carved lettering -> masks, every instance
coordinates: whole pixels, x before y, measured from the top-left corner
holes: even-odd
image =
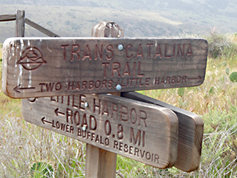
[[[88,44],[87,44],[84,50],[84,56],[82,60],[86,60],[84,59],[89,58],[90,61],[92,59],[90,49]]]
[[[72,125],[73,123],[73,111],[71,109],[67,108],[66,113],[66,121],[68,124],[70,119],[71,123]]]
[[[192,45],[191,43],[187,44],[186,43],[160,44],[149,43],[145,44],[140,43],[135,50],[133,44],[129,44],[125,47],[125,51],[124,49],[126,59],[129,60],[133,58],[138,59],[144,59],[144,57],[147,57],[147,59],[166,59],[178,57],[185,58],[189,57],[193,57],[193,50]],[[89,43],[84,46],[80,46],[79,44],[74,44],[70,45],[68,44],[64,44],[66,45],[61,45],[61,47],[63,51],[63,60],[66,60],[69,56],[67,55],[67,51],[71,53],[70,60],[73,61],[80,61],[81,58],[83,61],[87,59],[92,60],[92,56],[94,56],[94,60],[103,60],[103,56],[104,58],[105,56],[106,60],[111,61],[115,55],[113,50],[113,46],[114,45],[110,44],[105,47],[104,48],[104,44],[96,44],[93,46],[89,46]],[[125,74],[129,75],[130,71],[129,73],[128,64],[124,69],[124,76]],[[104,67],[106,72],[107,65],[109,64],[103,62]],[[147,48],[142,47],[146,44]],[[131,70],[131,66],[129,66],[130,68]],[[70,50],[67,49],[69,48]]]
[[[90,82],[89,80],[88,90],[93,90],[94,88],[94,81],[92,79]]]
[[[76,83],[75,90],[81,90],[80,83],[78,80]]]
[[[141,136],[142,138],[141,134],[141,130],[137,130],[136,139],[135,137],[133,128],[131,126],[130,131],[130,143],[134,144],[134,145],[138,144],[139,147],[141,143]]]
[[[78,111],[75,111],[74,115],[73,119],[74,117],[74,122],[76,125],[76,126],[80,125],[80,115]],[[68,118],[67,119],[68,121]]]
[[[141,43],[138,48],[137,54],[136,54],[135,58],[136,60],[139,56],[143,59],[144,58],[143,54],[142,45]]]
[[[175,52],[176,44],[174,44],[173,49],[173,57],[175,57]]]
[[[133,107],[130,112],[130,122],[133,124],[135,124],[137,120],[137,114],[135,109]],[[133,118],[134,118],[134,119],[133,120]]]
[[[129,117],[128,116],[128,107],[123,105],[121,105],[120,110],[120,120],[124,121],[128,121]]]
[[[103,75],[105,79],[107,76],[107,66],[111,64],[108,62],[103,62],[102,65],[104,68],[104,75]]]
[[[115,111],[116,119],[117,121],[118,119],[118,113],[117,115],[118,109],[118,105],[114,103],[112,103],[111,108],[111,116],[113,119],[113,114]]]
[[[131,49],[133,48],[132,44],[131,44],[127,45],[127,46],[125,50],[125,54],[127,59],[131,59],[133,56],[133,54],[128,55],[128,48],[132,48]]]
[[[147,127],[146,121],[147,117],[147,115],[146,111],[139,110],[139,121],[138,125],[140,126],[141,119],[142,120],[143,120],[145,127]]]
[[[99,51],[99,48],[97,44],[96,43],[95,50],[95,60],[97,60],[99,56],[100,61],[101,60],[103,59],[103,44],[101,44],[101,48]],[[98,54],[99,54],[99,55],[98,56]]]
[[[97,122],[96,118],[92,115],[90,115],[89,125],[89,129],[92,130],[96,130],[97,126]]]
[[[68,82],[68,91],[72,90],[70,91],[72,91],[74,87],[74,82]]]
[[[83,137],[81,138],[87,139],[91,141],[95,141],[94,142],[102,145],[109,146],[109,138],[106,138],[100,135],[98,135],[92,132],[85,130],[80,129],[82,128],[78,128],[77,131],[77,136],[79,137]]]
[[[88,90],[87,89],[87,81],[83,81],[82,84],[82,89]]]
[[[123,73],[122,77],[125,77],[123,76],[128,75],[130,78],[131,74],[130,71],[129,62],[127,62],[124,70]]]
[[[158,44],[156,48],[156,51],[154,59],[158,58],[156,57],[159,56],[160,60],[162,58],[162,54],[160,46],[160,44]]]
[[[85,112],[83,115],[81,126],[82,128],[83,126],[86,130],[88,127],[86,114]]]
[[[163,84],[173,84],[171,85],[185,83],[187,82],[187,76],[167,76],[165,77],[155,77],[154,82],[152,82],[156,85]]]
[[[102,107],[102,114],[103,116],[106,112],[107,116],[108,118],[109,116],[109,112],[108,108],[107,103],[108,102],[104,101]]]
[[[140,71],[141,65],[141,61],[139,61],[138,64],[138,72],[137,76],[139,77],[143,77],[144,75],[145,74],[141,74]]]
[[[62,59],[66,60],[66,47],[69,47],[69,44],[65,45],[61,45],[61,47],[63,50],[63,54],[64,58]]]
[[[106,49],[107,52],[111,54],[110,55],[108,54],[106,55],[106,59],[109,60],[111,60],[112,59],[114,55],[113,50],[113,46],[111,44],[107,46]]]
[[[75,104],[75,97],[76,96],[72,95],[72,107],[78,109],[79,107],[79,106]]]
[[[52,120],[52,127],[59,130],[73,134],[74,134],[74,127],[67,124],[61,123],[58,121],[54,122],[56,121]]]
[[[149,78],[145,78],[145,86],[149,86],[149,84],[150,76]]]
[[[85,111],[85,109],[82,105],[82,104],[85,105],[85,102],[86,96],[82,94],[80,95],[79,96],[79,109],[83,111]]]
[[[42,87],[40,87],[41,90],[39,91],[44,92],[51,92],[55,90],[56,91],[60,91],[62,89],[62,85],[61,82],[57,82],[56,84],[54,83],[40,83],[38,84]]]
[[[180,54],[183,59],[184,56],[185,44],[183,44],[183,51],[181,48],[181,44],[179,42],[177,52],[177,58]],[[180,52],[180,53],[179,54],[179,52]]]
[[[191,43],[190,43],[188,47],[186,57],[190,56],[193,57],[193,55]]]
[[[151,43],[146,45],[148,46],[148,59],[152,58],[151,57],[150,55],[151,53],[151,46],[153,46],[153,44]]]
[[[114,72],[116,72],[118,77],[120,77],[120,72],[119,71],[120,67],[121,67],[119,62],[113,62],[112,67],[112,71],[111,78],[115,77],[114,76]]]
[[[95,87],[96,89],[100,89],[101,83],[100,79],[99,81],[98,79],[95,83]]]
[[[73,61],[75,56],[76,56],[77,60],[80,60],[80,54],[79,56],[80,49],[80,45],[78,44],[73,44],[71,48],[71,61]]]
[[[98,114],[100,114],[101,106],[101,102],[100,98],[98,102],[100,103],[96,104],[96,100],[94,97],[93,102],[93,113],[97,112],[95,111],[98,110]]]

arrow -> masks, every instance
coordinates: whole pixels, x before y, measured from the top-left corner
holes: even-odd
[[[57,108],[55,109],[55,113],[58,117],[59,114],[64,116],[66,114],[64,113],[59,111],[59,108]]]
[[[20,84],[13,89],[13,90],[18,93],[21,93],[20,90],[24,90],[35,89],[35,87],[19,87],[22,85]]]
[[[48,123],[48,124],[52,124],[52,122],[46,121],[44,116],[41,120],[43,124]]]
[[[195,78],[188,78],[188,80],[202,80],[202,78],[203,77],[199,76]]]

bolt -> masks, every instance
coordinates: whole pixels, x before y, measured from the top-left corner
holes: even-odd
[[[122,89],[120,88],[122,88],[120,84],[119,83],[116,87],[117,92],[118,91]]]
[[[84,106],[85,104],[85,107],[87,107],[89,106],[89,103],[85,102]]]
[[[82,129],[84,132],[86,130],[86,126],[83,126]]]
[[[120,44],[119,43],[118,48],[120,51],[123,50],[123,46],[124,45]]]

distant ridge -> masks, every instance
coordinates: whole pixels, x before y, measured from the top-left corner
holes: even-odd
[[[114,21],[120,25],[124,29],[126,37],[144,37],[155,36],[159,37],[166,36],[178,36],[186,34],[204,35],[211,32],[215,26],[215,29],[220,33],[237,33],[237,2],[234,0],[228,0],[224,1],[220,0],[169,0],[163,1],[159,0],[154,2],[153,0],[125,0],[118,1],[114,0],[109,1],[101,0],[67,0],[69,1],[61,0],[42,0],[38,1],[34,0],[0,0],[0,15],[5,14],[11,14],[15,13],[16,9],[26,10],[26,17],[61,36],[90,36],[91,30],[93,26],[101,21]],[[0,27],[1,33],[0,38],[0,42],[2,42],[8,37],[14,36],[14,22],[1,22]],[[26,26],[26,36],[44,36],[44,35],[28,26]]]

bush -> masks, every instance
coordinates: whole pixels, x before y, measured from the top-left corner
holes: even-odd
[[[229,79],[233,82],[237,82],[237,72],[232,72],[229,77]]]
[[[206,37],[206,38],[208,42],[208,53],[209,57],[213,58],[217,58],[224,55],[224,56],[229,57],[237,53],[237,45],[233,43],[232,43],[230,39],[228,39],[227,35],[223,35],[216,33],[211,33],[210,36]]]
[[[31,168],[31,177],[34,178],[53,178],[53,171],[54,173],[52,166],[47,163],[43,162],[36,162],[36,164],[35,162]]]

